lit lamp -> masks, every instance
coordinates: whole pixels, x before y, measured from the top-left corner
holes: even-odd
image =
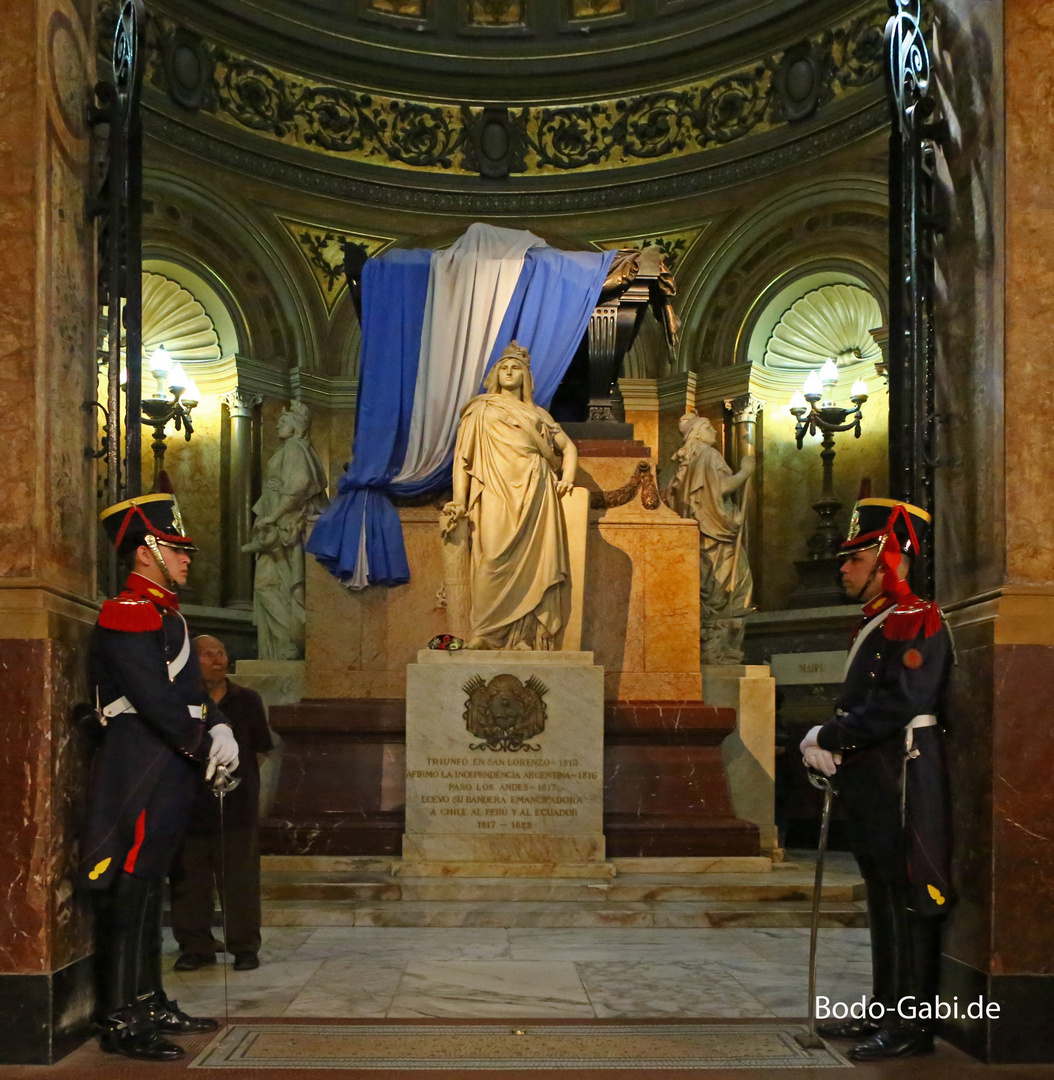
[[[833,397],[839,374],[836,362],[829,357],[819,371],[810,371],[801,390],[792,395],[790,410],[796,418],[795,436],[797,448],[802,449],[805,435],[822,434],[823,487],[820,500],[813,505],[820,518],[820,523],[808,543],[809,557],[818,560],[836,556],[843,538],[834,519],[842,505],[833,494],[833,464],[835,456],[835,433],[853,430],[856,439],[861,435],[862,405],[868,398],[867,387],[862,379],[857,379],[852,386],[850,396],[853,408],[840,407],[834,403]]]
[[[166,446],[165,428],[170,421],[174,421],[175,431],[184,430],[186,442],[190,440],[193,430],[190,413],[198,403],[197,389],[180,364],[173,361],[163,344],[150,357],[150,370],[157,383],[157,389],[153,397],[143,398],[141,404],[142,422],[154,429],[152,448],[154,452],[154,490],[157,490],[158,478],[163,469]]]

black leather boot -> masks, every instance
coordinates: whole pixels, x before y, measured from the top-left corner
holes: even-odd
[[[907,1024],[895,1027],[882,1027],[872,1035],[848,1051],[847,1055],[850,1059],[861,1062],[882,1060],[927,1054],[934,1052],[934,1042],[932,1033],[916,1025]]]
[[[152,1021],[140,1014],[136,1008],[109,1015],[104,1023],[99,1045],[103,1051],[139,1059],[159,1061],[175,1060],[184,1056],[184,1049],[164,1038]]]
[[[164,1039],[150,1017],[147,1004],[139,999],[137,991],[142,959],[142,933],[144,916],[149,906],[150,882],[122,872],[115,883],[106,904],[107,924],[101,960],[103,996],[100,1045],[104,1051],[147,1060],[173,1060],[184,1055],[182,1048]]]
[[[825,1039],[845,1039],[860,1040],[874,1033],[880,1028],[875,1021],[865,1018],[851,1018],[820,1023],[816,1024],[816,1033]]]
[[[146,1014],[158,1031],[170,1034],[193,1034],[214,1031],[221,1025],[214,1019],[192,1017],[178,1008],[178,1003],[165,995],[162,980],[162,930],[163,880],[149,880],[140,933],[140,953],[137,980],[137,998],[145,1004]]]

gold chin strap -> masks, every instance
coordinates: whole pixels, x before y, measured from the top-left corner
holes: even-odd
[[[155,560],[165,579],[174,590],[179,586],[173,577],[165,561],[156,538],[152,534],[147,534],[144,538],[144,543],[150,550]]]

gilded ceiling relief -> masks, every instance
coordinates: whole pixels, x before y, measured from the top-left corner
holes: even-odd
[[[215,43],[199,41],[202,110],[224,124],[249,130],[280,143],[356,162],[409,170],[498,176],[513,173],[540,175],[613,169],[687,157],[808,118],[823,106],[856,93],[882,79],[882,34],[886,4],[876,0],[871,9],[804,42],[735,70],[690,85],[592,103],[500,108],[500,125],[482,106],[401,100],[344,86],[323,85],[267,65]],[[169,19],[157,16],[162,55],[154,54],[147,81],[172,95],[174,78],[167,70],[165,57],[179,52],[165,44],[184,31]],[[480,159],[498,125],[506,151],[497,169]],[[472,0],[473,5],[509,11],[522,5],[484,4],[484,0]],[[606,0],[588,0],[594,7]]]
[[[643,248],[657,246],[663,253],[663,259],[668,270],[675,272],[679,264],[709,227],[709,222],[698,227],[676,231],[665,231],[661,235],[645,234],[589,241],[600,250],[615,250],[629,248]]]
[[[346,242],[364,247],[368,256],[376,256],[395,243],[394,238],[370,236],[365,234],[345,232],[278,216],[279,221],[293,239],[308,265],[317,284],[328,313],[332,313],[334,306],[346,287],[343,246]]]
[[[368,5],[369,9],[381,13],[404,17],[424,18],[426,13],[424,0],[369,0]]]
[[[467,20],[472,26],[499,26],[503,27],[523,25],[526,20],[526,0],[465,0]]]
[[[572,13],[574,18],[586,18],[622,14],[625,10],[624,0],[572,0]]]

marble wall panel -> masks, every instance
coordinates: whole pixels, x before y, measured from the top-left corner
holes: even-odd
[[[953,871],[958,900],[947,921],[944,936],[944,951],[951,957],[972,968],[987,972],[990,953],[992,877],[993,671],[994,655],[991,643],[977,642],[966,648],[960,640],[957,665],[950,685],[947,709],[949,735],[947,742],[953,815]]]
[[[939,0],[934,4],[933,87],[949,130],[938,154],[939,201],[947,210],[948,226],[936,250],[935,322],[937,411],[941,417],[939,454],[943,466],[935,472],[937,506],[955,510],[941,515],[935,535],[938,596],[946,603],[966,598],[1002,583],[1006,548],[1004,512],[1004,450],[1009,443],[1004,426],[1003,353],[1004,224],[1003,101],[1003,5],[979,0]],[[1019,10],[1039,9],[1037,4],[1012,5]],[[1041,68],[1027,68],[1028,80]],[[1024,292],[1031,292],[1031,282],[1022,282]]]
[[[51,972],[84,956],[90,949],[89,913],[84,898],[73,894],[72,882],[75,871],[90,748],[70,718],[73,703],[86,697],[83,663],[87,627],[67,624],[58,628],[53,640],[0,640],[0,654],[5,704],[4,723],[0,729],[0,817],[5,823],[5,843],[0,851],[0,883],[5,901],[0,905],[0,971],[7,973]]]
[[[1049,720],[1049,703],[1054,700],[1054,646],[996,646],[994,680],[997,689],[996,722],[993,743],[993,923],[991,973],[997,975],[1054,974],[1054,788],[1049,780],[1054,773],[1054,729]]]
[[[33,381],[36,357],[37,211],[35,202],[38,143],[37,134],[36,5],[24,4],[6,13],[0,48],[0,141],[5,146],[4,167],[0,172],[0,243],[5,254],[0,264],[0,407],[5,417],[6,457],[0,488],[4,513],[0,523],[0,577],[31,576],[34,526],[34,488],[39,476],[36,458],[38,413],[33,406]]]
[[[73,720],[73,708],[76,703],[89,700],[86,659],[91,622],[89,617],[77,622],[62,620],[49,644],[50,663],[46,679],[49,707],[52,797],[48,861],[51,896],[51,928],[50,961],[52,971],[58,970],[81,959],[90,952],[93,932],[91,907],[87,897],[73,889],[79,859],[80,841],[93,746],[90,736]]]
[[[733,813],[719,747],[686,745],[669,746],[616,744],[605,746],[605,813],[680,816],[732,817]]]
[[[1034,1],[1030,3],[1004,3],[1005,157],[1005,396],[1007,571],[1009,581],[1046,583],[1054,579],[1054,547],[1046,540],[1054,523],[1054,508],[1038,494],[1048,485],[1050,471],[1050,430],[1054,423],[1054,372],[1044,360],[1054,346],[1054,191],[1050,179],[1054,163],[1054,85],[1048,75],[1050,50],[1054,35],[1054,7]]]
[[[50,750],[46,722],[46,691],[42,676],[50,660],[47,641],[7,641],[0,642],[0,656],[4,671],[5,720],[0,743],[0,770],[5,780],[0,786],[0,817],[5,823],[5,842],[0,849],[0,880],[5,894],[0,909],[0,971],[23,973],[47,971],[49,958],[49,887],[47,868],[50,840],[48,826],[51,816]]]
[[[92,469],[82,450],[94,440],[93,421],[79,406],[94,395],[94,233],[85,211],[89,145],[84,120],[95,59],[75,10],[60,4],[20,5],[5,21],[4,41],[0,44],[0,140],[6,149],[0,195],[4,208],[0,228],[5,258],[0,273],[0,403],[5,415],[8,456],[0,493],[6,512],[0,527],[0,577],[46,579],[72,591],[92,588],[93,536],[84,527],[94,508]]]
[[[583,648],[593,651],[597,662],[608,672],[644,670],[644,600],[639,567],[643,564],[646,542],[642,531],[634,526],[593,527],[592,522],[587,539],[586,575],[587,581],[583,631]]]

